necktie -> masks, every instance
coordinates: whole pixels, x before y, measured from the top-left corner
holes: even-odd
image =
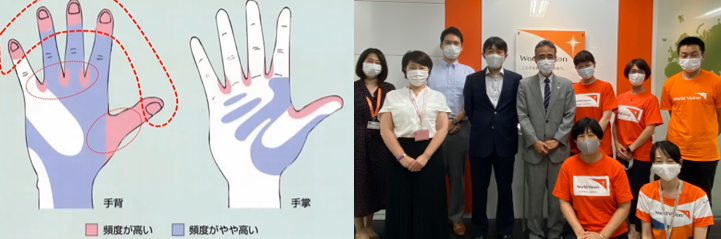
[[[547,113],[550,99],[550,81],[547,77],[544,81],[545,85],[544,94],[544,107]]]

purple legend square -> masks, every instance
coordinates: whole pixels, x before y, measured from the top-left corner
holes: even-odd
[[[184,236],[184,223],[172,223],[172,236]]]

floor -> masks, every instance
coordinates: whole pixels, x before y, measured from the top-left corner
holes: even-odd
[[[522,231],[522,227],[521,220],[516,220],[516,221],[513,233],[513,238],[523,239],[528,238],[526,233]],[[380,239],[391,239],[384,237],[385,228],[383,220],[374,220],[373,225],[374,230],[380,235]],[[467,229],[466,235],[463,237],[458,237],[454,235],[449,235],[449,239],[472,239],[472,229],[470,229],[470,219],[464,219],[464,224],[466,225]],[[486,239],[495,239],[495,233],[494,220],[489,220],[489,233]],[[711,230],[708,238],[721,238],[721,230],[717,227]],[[716,225],[721,225],[721,217],[714,220]]]

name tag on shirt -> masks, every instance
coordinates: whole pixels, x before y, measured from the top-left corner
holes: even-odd
[[[420,130],[415,132],[415,140],[416,142],[421,141],[428,140],[429,138],[429,130]]]
[[[367,127],[367,129],[371,129],[378,130],[380,129],[380,122],[370,121],[369,120]]]

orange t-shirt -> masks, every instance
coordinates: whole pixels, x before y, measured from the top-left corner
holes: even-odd
[[[661,98],[661,110],[671,111],[671,115],[666,140],[673,142],[678,146],[684,159],[694,161],[715,161],[720,159],[717,139],[718,135],[717,109],[721,107],[721,77],[703,69],[701,74],[693,80],[687,80],[679,73],[667,79],[664,83]]]
[[[553,191],[553,195],[563,200],[569,201],[572,205],[578,220],[581,225],[586,231],[599,232],[604,228],[615,212],[618,208],[618,204],[632,200],[633,196],[631,192],[627,175],[622,165],[614,159],[604,154],[599,161],[591,164],[583,162],[579,155],[574,155],[569,158],[562,164],[555,187]],[[615,237],[627,232],[626,222],[623,222],[609,238]]]
[[[585,117],[592,118],[600,122],[604,111],[617,109],[617,102],[613,88],[611,84],[597,79],[597,80],[588,85],[578,82],[573,84],[575,92],[576,105],[575,122]],[[609,124],[606,126],[603,137],[599,149],[603,154],[609,155],[613,155],[611,128],[609,119]],[[580,153],[573,138],[569,135],[570,139],[571,153],[574,154]]]
[[[663,124],[663,120],[660,111],[657,97],[648,92],[645,92],[635,95],[629,91],[618,96],[618,108],[616,111],[615,127],[617,128],[617,135],[619,143],[626,147],[634,143],[649,124],[650,125],[658,126]],[[651,135],[648,140],[635,150],[633,154],[633,158],[640,161],[650,161],[650,153],[652,146],[653,137]]]
[[[638,198],[638,205],[635,214],[640,220],[651,223],[653,238],[658,239],[666,239],[665,223],[670,223],[673,219],[672,229],[670,239],[693,238],[695,227],[704,227],[714,224],[713,217],[708,197],[702,189],[689,183],[683,182],[682,191],[679,196],[676,211],[672,213],[676,200],[664,197],[663,200],[664,207],[661,206],[661,198],[659,194],[659,190],[658,181],[653,181],[643,186],[640,190]]]

